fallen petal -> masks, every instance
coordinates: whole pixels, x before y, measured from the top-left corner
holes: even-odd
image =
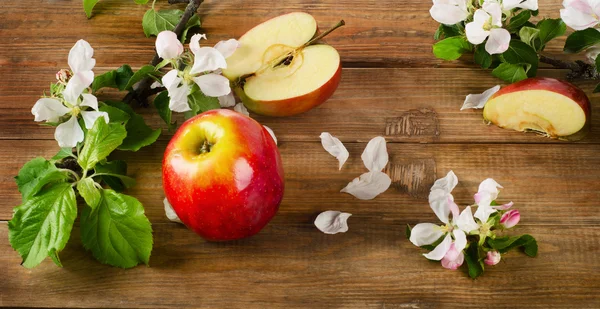
[[[166,216],[170,221],[183,224],[182,223],[182,222],[177,215],[173,209],[171,205],[168,201],[166,197],[163,201],[164,205],[164,208]]]
[[[498,85],[486,90],[480,94],[471,94],[467,95],[463,104],[460,110],[471,109],[482,109],[485,105],[491,96],[500,90],[500,85]]]
[[[277,145],[277,139],[272,129],[265,125],[263,125],[263,126],[269,133],[273,139],[276,145]]]
[[[243,103],[239,103],[234,106],[234,111],[238,112],[239,113],[243,114],[247,116],[249,116],[249,113],[247,109],[244,105]]]
[[[369,200],[374,198],[378,195],[384,192],[389,188],[391,184],[391,180],[389,176],[383,172],[376,171],[365,173],[356,178],[345,187],[340,192],[348,193],[354,196],[359,199],[364,200]]]
[[[219,103],[222,108],[235,106],[235,98],[233,92],[231,92],[228,94],[223,96],[219,96],[218,99]]]
[[[314,222],[315,226],[321,231],[326,234],[330,234],[343,233],[348,231],[348,227],[347,220],[353,214],[336,211],[330,211],[321,212],[317,217]]]
[[[323,132],[320,136],[322,145],[325,150],[339,161],[339,170],[340,170],[349,157],[349,153],[345,147],[342,143],[338,138],[334,137],[328,132]]]
[[[370,171],[380,171],[384,169],[387,164],[389,159],[386,144],[386,139],[380,136],[377,136],[369,141],[361,156],[362,159],[365,166]]]

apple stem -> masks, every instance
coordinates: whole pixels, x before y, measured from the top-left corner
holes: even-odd
[[[202,145],[199,151],[200,151],[200,154],[202,154],[210,152],[212,147],[212,144],[205,140]]]
[[[305,47],[310,45],[328,35],[332,32],[341,27],[345,25],[345,21],[344,20],[340,20],[338,23],[331,28],[320,34],[315,37],[308,42],[303,45],[302,47]]]

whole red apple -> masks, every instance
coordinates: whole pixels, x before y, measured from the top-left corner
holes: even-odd
[[[185,225],[207,240],[216,241],[233,240],[251,236],[259,232],[276,214],[283,196],[284,188],[284,176],[281,158],[274,140],[264,127],[249,117],[230,110],[219,109],[206,112],[189,119],[180,127],[167,146],[163,161],[163,185],[166,197],[178,216]]]

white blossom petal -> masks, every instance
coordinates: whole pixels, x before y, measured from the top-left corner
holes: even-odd
[[[169,107],[172,111],[179,112],[185,112],[191,110],[189,106],[187,98],[191,90],[188,84],[179,85],[183,80],[178,75],[178,70],[172,70],[165,74],[162,78],[162,84],[167,88],[169,99]]]
[[[466,0],[434,0],[432,8],[429,11],[433,19],[442,24],[453,25],[462,21],[466,19],[469,15],[468,11],[466,7]]]
[[[151,84],[150,88],[153,89],[161,87],[163,87],[163,86],[159,81],[155,81]]]
[[[511,202],[501,205],[495,206],[493,206],[491,207],[497,210],[507,210],[511,208],[514,204],[512,201]]]
[[[504,53],[509,47],[511,36],[509,32],[505,29],[499,28],[495,28],[490,30],[489,37],[485,45],[485,49],[490,55]]]
[[[171,205],[168,201],[166,197],[163,201],[165,213],[167,218],[171,221],[174,222],[183,224],[182,223],[182,222],[175,212]]]
[[[212,74],[207,74],[196,77],[193,78],[194,82],[200,87],[200,89],[206,96],[215,97],[223,96],[231,93],[231,90],[229,80],[225,77],[221,75],[210,73]]]
[[[277,138],[276,137],[272,129],[265,125],[262,126],[269,132],[269,133],[273,139],[276,145],[278,144]]]
[[[59,119],[59,117],[64,115],[70,111],[70,109],[66,107],[59,101],[55,99],[49,98],[41,98],[33,105],[31,112],[35,116],[34,121],[42,121],[57,122]]]
[[[62,148],[68,147],[71,148],[76,146],[78,142],[82,142],[84,138],[84,133],[79,124],[76,117],[71,117],[69,120],[57,126],[55,133],[55,138],[58,142],[59,146]]]
[[[239,48],[240,44],[237,40],[233,39],[230,39],[226,41],[220,41],[213,47],[217,50],[222,54],[224,58],[228,58],[229,57]]]
[[[455,223],[456,224],[458,228],[467,233],[469,233],[475,230],[479,230],[479,226],[475,221],[473,217],[472,211],[470,206],[467,206],[461,213]]]
[[[491,202],[497,199],[499,192],[498,188],[504,188],[499,184],[492,178],[488,178],[481,182],[479,186],[478,191],[474,196],[475,201],[479,206],[484,205],[490,206]]]
[[[222,108],[235,106],[235,98],[233,92],[231,92],[228,94],[223,96],[219,96],[218,99],[219,103]]]
[[[450,207],[449,202],[453,201],[453,197],[451,193],[454,188],[457,184],[458,180],[456,176],[453,171],[449,171],[447,175],[443,178],[436,180],[434,184],[431,189],[429,196],[429,200],[430,206],[434,212],[441,222],[448,224],[449,223]]]
[[[87,41],[83,40],[79,40],[71,49],[68,56],[68,63],[72,71],[76,74],[80,72],[87,71],[91,71],[95,65],[96,61],[92,58],[93,56],[93,49]]]
[[[323,132],[320,136],[322,146],[328,153],[335,157],[339,162],[339,170],[340,170],[349,157],[349,153],[345,147],[342,143],[338,138],[334,137],[328,132]]]
[[[429,223],[419,223],[413,227],[410,234],[410,240],[415,246],[419,246],[429,245],[435,242],[443,236],[444,234],[439,226],[435,224]]]
[[[441,260],[446,254],[450,248],[452,241],[451,236],[448,234],[441,243],[437,246],[430,252],[426,254],[423,254],[425,257],[431,260]]]
[[[190,38],[190,42],[189,45],[190,49],[194,54],[199,51],[200,47],[199,41],[201,40],[199,39],[204,39],[206,40],[207,38],[205,34],[195,34]]]
[[[560,14],[561,18],[567,25],[575,30],[583,30],[594,27],[599,24],[598,15],[600,12],[596,13],[594,8],[590,4],[587,0],[566,0],[562,2],[565,8],[560,10]]]
[[[75,73],[68,82],[63,93],[63,95],[66,101],[73,105],[78,105],[78,100],[83,91],[92,84],[94,77],[94,73],[91,71],[80,71],[82,72]]]
[[[109,123],[109,117],[108,113],[104,112],[94,111],[81,111],[81,114],[85,124],[86,129],[91,129],[96,121],[97,117],[98,118],[102,116],[107,124]]]
[[[491,1],[485,1],[482,6],[483,10],[484,10],[490,15],[491,19],[491,24],[492,26],[501,27],[502,25],[502,7],[499,2]]]
[[[380,171],[384,169],[387,164],[389,159],[386,144],[386,139],[380,136],[377,136],[369,141],[361,156],[362,159],[365,166],[370,171]]]
[[[492,17],[483,10],[480,9],[475,12],[474,16],[474,21],[466,24],[465,29],[467,40],[471,43],[475,45],[481,44],[489,35],[490,31],[487,31],[483,28],[485,23]]]
[[[98,111],[98,102],[97,98],[93,95],[91,94],[83,93],[82,95],[83,99],[81,104],[79,105],[82,106],[86,106],[90,107],[94,110]]]
[[[502,6],[504,10],[511,10],[515,8],[520,8],[528,10],[534,11],[538,10],[538,0],[503,0],[502,2]]]
[[[220,52],[214,48],[210,47],[200,47],[194,54],[194,63],[191,70],[190,69],[190,74],[197,74],[215,70],[219,69],[223,69],[227,68],[227,63],[224,56]]]
[[[483,108],[491,96],[500,90],[500,84],[486,90],[480,94],[471,94],[467,95],[463,104],[460,110],[471,109],[479,109]]]
[[[460,252],[465,248],[467,244],[467,240],[465,232],[459,229],[455,229],[454,231],[453,229],[453,235],[455,240],[454,242],[456,250]]]
[[[174,32],[166,30],[159,33],[157,36],[155,43],[156,51],[159,57],[163,59],[167,60],[179,57],[183,51],[183,46]]]
[[[480,205],[477,209],[474,215],[475,218],[477,218],[483,223],[487,222],[491,214],[495,213],[496,211],[497,210],[488,205],[484,205],[482,206]]]
[[[348,231],[348,227],[347,220],[353,214],[336,211],[330,211],[321,212],[317,217],[314,222],[315,226],[322,232],[326,234],[332,234],[343,233]]]
[[[359,199],[364,200],[369,200],[374,198],[378,195],[384,192],[389,188],[391,184],[391,180],[389,176],[383,172],[377,171],[365,173],[356,178],[340,191],[341,192],[349,193]]]
[[[234,111],[238,112],[239,113],[243,114],[247,116],[249,116],[249,113],[247,109],[244,105],[243,103],[239,103],[234,106]]]

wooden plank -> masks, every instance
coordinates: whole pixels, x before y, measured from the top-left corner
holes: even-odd
[[[343,141],[366,141],[377,135],[385,135],[388,140],[394,142],[441,142],[462,142],[491,143],[505,142],[518,143],[566,143],[561,141],[553,140],[531,133],[526,134],[484,125],[481,110],[460,111],[465,96],[470,93],[479,93],[497,84],[498,80],[485,71],[473,69],[436,69],[434,74],[430,69],[344,69],[340,86],[331,99],[324,104],[306,113],[292,117],[277,118],[253,116],[260,122],[272,128],[281,141],[318,141],[321,132],[327,131],[337,136]],[[0,111],[0,139],[53,139],[54,128],[39,125],[32,120],[31,107],[54,78],[55,69],[26,68],[21,70],[13,68],[0,68],[0,76],[10,75],[14,82],[0,85],[0,100],[5,102]],[[165,127],[154,107],[137,109],[152,127]],[[592,114],[600,114],[597,94],[591,94],[595,84],[592,80],[576,83],[589,94],[592,101]],[[593,117],[591,131],[581,143],[600,143],[600,118]],[[120,100],[124,94],[110,91],[99,95],[100,99]],[[540,73],[552,77],[564,77],[565,71],[549,70]],[[169,139],[172,134],[165,131],[162,139]],[[182,115],[178,115],[179,124],[184,120]],[[31,76],[39,76],[37,80],[30,80]]]
[[[325,39],[340,51],[342,59],[348,66],[361,66],[426,67],[437,66],[456,67],[473,66],[472,58],[468,57],[464,61],[446,62],[435,59],[431,52],[434,33],[439,25],[430,16],[431,1],[390,0],[373,1],[369,0],[324,0],[307,2],[302,0],[278,1],[247,0],[243,1],[226,1],[206,0],[200,8],[204,32],[208,33],[208,44],[213,44],[220,40],[239,37],[254,26],[270,18],[293,11],[304,11],[314,15],[321,29],[326,29],[342,19],[348,24]],[[94,9],[94,17],[87,21],[80,0],[60,1],[44,1],[25,0],[5,3],[0,14],[0,28],[5,30],[0,35],[2,41],[11,43],[0,48],[0,65],[55,67],[65,61],[67,53],[76,40],[83,38],[89,41],[94,47],[99,66],[116,67],[124,63],[140,66],[150,61],[153,55],[154,39],[144,37],[141,25],[142,16],[149,6],[141,6],[129,1],[111,0],[100,1]],[[545,17],[558,18],[562,0],[549,0],[540,5],[540,15],[534,19]],[[548,45],[544,53],[561,58],[582,59],[580,55],[565,55],[562,51],[564,37]],[[184,5],[170,6],[164,1],[158,1],[157,8],[184,8]]]
[[[149,308],[159,307],[232,308],[486,308],[512,308],[518,304],[526,304],[527,308],[598,308],[600,304],[597,291],[600,281],[600,264],[598,242],[600,227],[591,227],[521,226],[515,232],[536,235],[539,245],[539,258],[530,258],[521,253],[511,251],[497,266],[488,267],[483,277],[473,281],[462,271],[449,271],[421,256],[421,251],[405,239],[405,223],[389,221],[382,218],[368,218],[357,212],[350,220],[350,231],[344,234],[323,235],[308,221],[283,224],[272,224],[259,234],[249,239],[224,243],[207,243],[177,224],[153,224],[155,243],[149,267],[140,266],[127,271],[99,264],[82,248],[77,227],[61,257],[64,268],[57,268],[49,259],[31,271],[20,266],[20,258],[7,242],[7,223],[0,223],[0,264],[5,274],[0,282],[2,306]]]
[[[280,143],[286,179],[286,190],[280,210],[280,220],[291,218],[305,222],[323,210],[336,209],[394,222],[403,222],[407,218],[418,221],[436,220],[427,203],[428,192],[435,179],[444,176],[451,168],[458,175],[460,182],[454,193],[456,200],[463,205],[474,203],[472,197],[481,181],[488,177],[492,177],[505,187],[500,196],[500,201],[514,201],[527,224],[553,224],[557,226],[582,225],[600,226],[600,215],[597,210],[600,197],[600,145],[524,145],[478,144],[469,145],[387,144],[391,159],[387,170],[394,182],[394,186],[374,200],[363,201],[339,192],[348,182],[366,171],[360,158],[365,143],[346,143],[351,156],[341,171],[337,170],[337,160],[322,149],[320,143],[293,143]],[[139,199],[145,206],[147,214],[152,222],[168,222],[164,215],[161,176],[161,164],[165,143],[158,143],[137,153],[117,153],[113,158],[126,160],[129,165],[129,174],[139,182],[129,193]],[[36,156],[50,157],[58,150],[52,141],[0,141],[0,194],[3,198],[0,208],[0,221],[12,218],[12,208],[20,203],[20,197],[13,179],[22,165],[28,160]]]

